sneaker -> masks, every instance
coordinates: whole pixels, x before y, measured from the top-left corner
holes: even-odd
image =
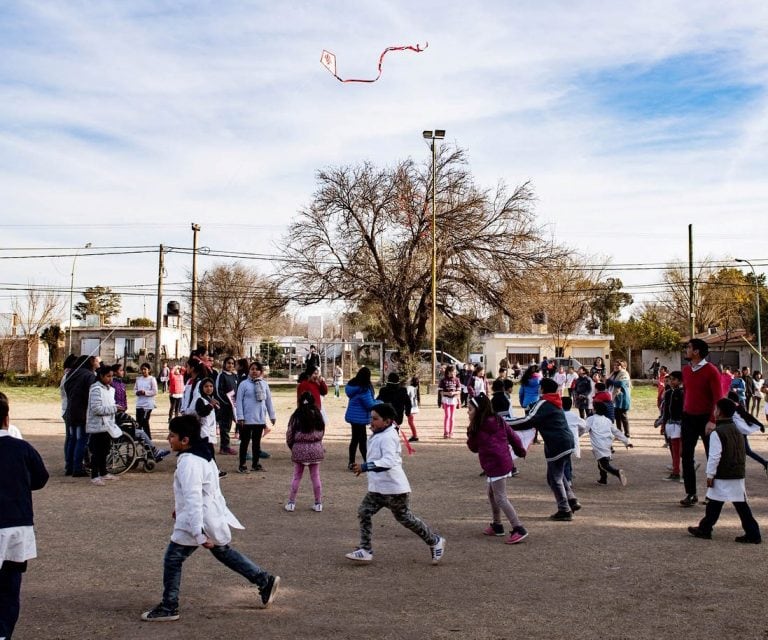
[[[431,553],[432,564],[434,565],[438,564],[444,555],[445,545],[446,541],[444,537],[438,536],[438,540],[435,544],[430,547]]]
[[[257,464],[252,467],[253,471],[261,471],[261,472],[265,471],[265,470],[262,465],[257,463]]]
[[[104,486],[107,484],[106,483],[103,478],[99,477],[96,477],[91,480],[92,484],[96,486]]]
[[[294,512],[295,510],[295,502],[289,501],[288,501],[284,506],[285,511],[290,512]]]
[[[104,480],[111,481],[116,481],[120,479],[118,476],[108,473],[105,475],[100,477]]]
[[[515,527],[509,537],[505,540],[505,544],[516,544],[521,542],[528,537],[528,532],[524,527],[520,526],[519,527]]]
[[[407,440],[410,442],[419,442],[419,438],[416,436],[412,436]]]
[[[697,503],[698,503],[698,499],[696,495],[686,495],[686,497],[679,502],[680,506],[685,507],[691,507]]]
[[[314,512],[322,512],[323,510],[323,504],[321,503],[315,503],[312,508]]]
[[[606,480],[602,480],[598,479],[596,482],[597,485],[605,486],[609,483],[607,483],[607,478]]]
[[[354,561],[364,563],[370,563],[373,559],[373,552],[360,548],[359,548],[354,551],[350,553],[345,554],[346,558]]]
[[[260,450],[259,454],[259,458],[262,459],[267,459],[271,458],[271,454],[268,452],[264,450]]]
[[[227,476],[228,474],[228,472],[226,471],[220,470],[218,476],[219,478],[223,478]]]
[[[673,465],[671,464],[667,464],[665,468],[669,471],[671,472],[673,469]]]
[[[490,536],[495,536],[500,537],[504,535],[504,526],[500,523],[495,523],[491,522],[483,531],[483,535]]]
[[[667,477],[663,478],[663,480],[668,481],[679,481],[681,478],[680,474],[676,474],[672,473],[667,476]]]
[[[568,501],[572,512],[574,512],[574,513],[582,508],[582,506],[578,501],[578,500],[574,498],[575,499],[569,499]]]
[[[268,580],[267,585],[259,590],[263,608],[267,608],[273,601],[276,595],[280,582],[280,576],[270,576]]]
[[[618,476],[621,486],[625,487],[627,484],[627,478],[625,472],[621,469],[619,469],[618,474]]]
[[[510,476],[513,477],[517,477],[519,474],[519,470],[515,468],[510,472]]]
[[[557,512],[549,517],[550,520],[557,521],[572,521],[573,515],[571,511],[558,510]]]
[[[240,466],[238,469],[238,473],[243,474],[248,474],[252,472],[248,469],[248,468],[244,466]]]
[[[155,459],[157,462],[161,461],[171,453],[171,451],[167,449],[161,449],[163,450],[158,450],[154,455]]]
[[[144,621],[160,622],[165,621],[174,621],[178,620],[180,616],[177,608],[172,609],[166,608],[164,605],[160,604],[150,610],[142,613],[141,618]]]
[[[697,538],[701,539],[712,540],[712,534],[703,532],[700,528],[691,526],[689,526],[687,530],[690,535]]]
[[[741,536],[735,537],[735,542],[739,543],[750,544],[761,544],[761,538],[751,538],[745,535]]]
[[[237,455],[237,453],[234,449],[230,447],[225,447],[227,448],[222,448],[219,453],[222,455]]]

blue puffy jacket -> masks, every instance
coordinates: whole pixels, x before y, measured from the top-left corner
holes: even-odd
[[[361,387],[350,384],[345,385],[345,392],[349,400],[348,406],[345,415],[345,421],[351,424],[362,424],[366,425],[370,423],[370,411],[377,403],[370,387]]]
[[[519,388],[519,396],[520,406],[525,409],[530,405],[539,400],[539,390],[541,379],[536,376],[532,376],[525,384],[521,384]]]

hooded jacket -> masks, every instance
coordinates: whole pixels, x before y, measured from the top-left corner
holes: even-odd
[[[67,424],[71,426],[84,426],[86,422],[90,388],[96,379],[94,372],[86,364],[78,369],[69,373],[66,379],[64,386],[67,397],[67,406],[64,417]]]

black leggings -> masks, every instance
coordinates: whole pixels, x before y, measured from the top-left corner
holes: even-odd
[[[142,428],[150,439],[152,439],[149,422],[152,411],[151,409],[136,408],[136,419],[138,423],[140,428]]]
[[[88,446],[91,454],[91,478],[94,479],[98,477],[107,475],[106,462],[111,446],[112,437],[104,431],[100,433],[94,433],[90,434]]]
[[[175,397],[171,396],[170,399],[169,417],[169,421],[174,417],[179,416],[181,407],[181,403],[182,397]]]
[[[349,464],[351,467],[355,462],[356,452],[359,447],[359,449],[364,463],[367,456],[367,442],[366,429],[367,425],[363,424],[358,424],[352,423],[351,426],[352,431],[351,436],[351,440],[349,446]]]
[[[239,465],[242,468],[246,466],[246,457],[249,444],[252,438],[252,467],[255,469],[259,464],[260,450],[260,443],[266,425],[244,424],[240,428]]]

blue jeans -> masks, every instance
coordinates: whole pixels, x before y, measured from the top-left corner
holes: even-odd
[[[65,462],[65,469],[75,473],[79,473],[83,471],[83,461],[88,439],[84,426],[67,426],[68,433],[66,459]]]
[[[163,606],[169,609],[178,609],[178,603],[182,569],[183,562],[200,547],[180,545],[171,541],[168,546],[164,556],[163,593]],[[248,558],[228,545],[214,546],[210,550],[216,559],[229,568],[243,576],[250,582],[256,584],[260,589],[266,586],[270,575],[265,571],[256,565]]]

